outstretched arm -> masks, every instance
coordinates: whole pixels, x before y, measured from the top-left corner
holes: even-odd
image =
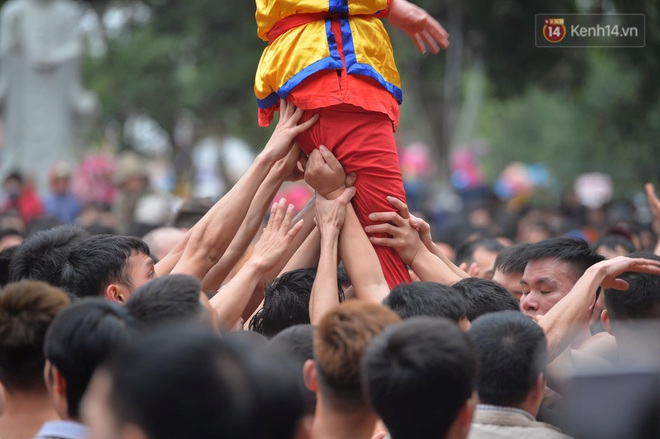
[[[224,253],[246,215],[251,202],[260,185],[274,164],[289,152],[297,135],[307,129],[317,121],[317,115],[301,125],[297,124],[304,110],[282,101],[280,105],[280,119],[268,143],[236,185],[219,201],[211,209],[191,230],[190,235],[178,261],[172,270],[173,273],[190,274],[202,279],[219,260]],[[156,270],[160,275],[164,273],[157,264]]]
[[[392,0],[389,7],[388,21],[394,26],[405,32],[412,40],[420,53],[425,53],[427,48],[436,55],[441,49],[445,49],[449,46],[448,34],[442,26],[427,12],[423,9],[405,0]]]
[[[346,207],[355,193],[355,187],[344,189],[342,194],[334,200],[329,200],[317,193],[315,210],[316,214],[315,220],[321,235],[321,250],[316,277],[312,288],[309,308],[311,325],[316,325],[327,312],[339,304],[337,277],[337,261],[340,232],[346,216]]]
[[[261,237],[255,246],[253,253],[251,257],[232,280],[225,285],[210,301],[217,314],[219,322],[224,328],[231,328],[239,319],[253,291],[260,281],[263,274],[273,267],[302,227],[304,222],[300,221],[292,225],[293,211],[293,205],[286,206],[286,200],[282,199],[272,207],[270,219]]]
[[[624,280],[616,278],[625,271],[632,271],[660,275],[660,266],[658,261],[647,259],[620,256],[609,260],[602,261],[588,268],[567,295],[558,302],[544,315],[536,320],[545,332],[548,343],[548,349],[549,361],[551,361],[569,346],[575,334],[580,327],[588,323],[590,309],[594,304],[598,287],[622,290],[621,294],[627,294],[628,284]]]
[[[339,252],[353,287],[355,294],[358,299],[380,303],[389,292],[377,255],[363,229],[351,204],[346,206],[346,215],[339,241]],[[352,186],[355,177],[346,177],[342,166],[328,149],[322,146],[311,153],[305,171],[305,181],[319,193],[328,199],[337,198],[342,194],[346,186]]]
[[[202,284],[202,289],[206,291],[217,290],[235,265],[239,261],[254,238],[272,201],[283,182],[287,179],[296,171],[300,150],[295,145],[285,157],[275,164],[264,181],[259,188],[249,207],[248,211],[235,236],[220,260],[209,272],[204,278]]]

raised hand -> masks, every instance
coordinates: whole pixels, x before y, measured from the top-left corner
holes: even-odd
[[[629,287],[627,282],[617,277],[625,272],[637,272],[660,275],[660,262],[652,259],[638,258],[632,258],[620,256],[615,258],[599,262],[592,267],[598,274],[601,278],[600,285],[604,288],[626,291]]]
[[[304,178],[304,169],[302,168],[301,161],[305,156],[298,146],[294,144],[290,151],[286,155],[285,157],[277,161],[273,168],[279,177],[284,181],[288,181],[293,182],[298,181]]]
[[[432,53],[437,54],[442,49],[446,49],[449,44],[448,38],[449,36],[445,29],[427,12],[423,9],[405,0],[392,0],[389,9],[388,19],[391,24],[405,32],[412,40],[420,53],[425,53],[428,48]]]
[[[315,115],[307,121],[299,125],[298,122],[303,114],[303,109],[286,102],[285,100],[281,100],[280,105],[279,120],[272,135],[264,149],[264,153],[268,153],[273,161],[282,159],[291,149],[294,143],[295,138],[301,133],[310,128],[318,119],[318,115]]]
[[[275,266],[285,252],[292,240],[299,232],[303,224],[302,219],[292,226],[292,221],[294,214],[294,210],[293,205],[286,205],[286,200],[282,199],[272,206],[269,221],[262,235],[256,244],[249,262],[255,264],[264,272],[268,271]]]

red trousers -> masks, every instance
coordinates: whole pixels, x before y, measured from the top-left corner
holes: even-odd
[[[405,195],[394,136],[393,125],[388,115],[376,112],[370,112],[349,104],[342,104],[334,106],[305,111],[301,123],[316,114],[320,114],[319,120],[308,130],[304,132],[296,139],[299,147],[308,155],[320,145],[326,146],[337,158],[347,173],[357,173],[356,194],[352,201],[353,206],[362,227],[375,223],[368,219],[370,213],[396,210],[386,201],[386,196],[394,196],[405,202]],[[402,282],[411,282],[407,268],[395,250],[387,247],[374,246],[386,280],[390,289]]]

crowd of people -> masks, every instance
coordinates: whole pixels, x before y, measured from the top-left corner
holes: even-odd
[[[185,202],[172,225],[149,232],[144,238],[101,232],[75,224],[54,225],[44,221],[26,235],[41,218],[22,188],[21,176],[9,175],[4,188],[21,197],[2,217],[0,316],[0,438],[61,438],[353,438],[653,438],[659,435],[660,354],[657,322],[660,317],[660,248],[644,248],[632,229],[603,229],[593,243],[567,235],[525,241],[476,226],[460,245],[434,242],[428,222],[409,211],[404,201],[390,196],[391,211],[368,214],[374,224],[362,227],[351,203],[359,175],[347,174],[329,149],[316,149],[305,161],[293,140],[317,121],[313,118],[299,124],[303,111],[282,101],[280,119],[269,142],[237,184],[216,203]],[[374,246],[391,247],[409,270],[412,281],[389,288]],[[298,213],[283,199],[272,202],[284,180],[302,179],[315,190],[315,197]],[[649,184],[646,191],[656,224],[660,227],[660,202]]]

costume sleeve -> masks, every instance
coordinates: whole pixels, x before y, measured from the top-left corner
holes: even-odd
[[[349,15],[375,15],[388,8],[390,0],[330,0],[330,4],[336,3],[341,4],[348,4]]]

